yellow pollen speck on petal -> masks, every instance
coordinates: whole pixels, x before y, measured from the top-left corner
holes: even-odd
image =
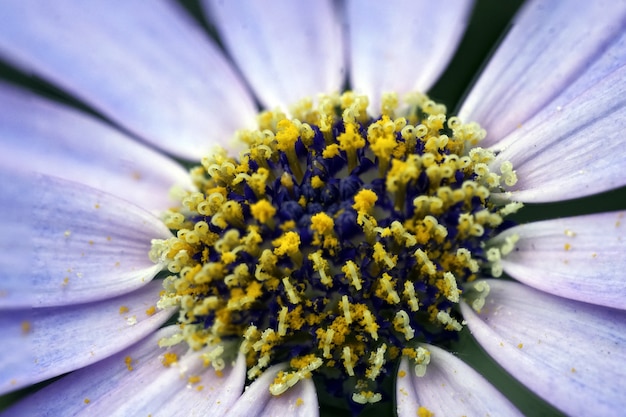
[[[170,366],[178,361],[178,355],[174,353],[170,352],[166,352],[163,356],[162,360],[162,364],[166,367],[170,367]]]
[[[304,406],[304,400],[300,397],[299,396],[296,400],[295,406],[296,405],[298,407],[302,406],[303,404]]]
[[[28,321],[22,321],[21,326],[22,335],[23,334],[27,334],[31,332],[32,328],[32,326],[30,322]]]
[[[130,356],[126,356],[124,359],[124,362],[129,372],[133,370],[132,363],[132,359]]]
[[[571,248],[571,244],[567,243],[565,243],[564,246],[564,250],[569,251]]]
[[[406,377],[407,373],[403,370],[400,370],[398,373],[398,377],[401,378],[402,378]]]
[[[417,416],[420,417],[431,417],[435,416],[435,414],[425,407],[421,406],[420,405],[417,411]]]
[[[119,309],[119,314],[124,314],[128,312],[129,312],[129,308],[126,306],[120,306]]]
[[[145,312],[147,316],[153,316],[156,312],[156,307],[154,306],[150,306]]]
[[[520,343],[516,346],[520,349],[524,348],[523,347],[523,343]]]
[[[88,404],[92,401],[88,398],[85,398],[83,402],[86,404]]]
[[[71,233],[71,231],[70,230],[66,230],[64,233],[64,235],[66,238],[70,237]]]

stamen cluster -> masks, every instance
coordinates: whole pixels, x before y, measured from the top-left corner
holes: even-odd
[[[269,390],[277,396],[314,371],[353,382],[353,400],[361,403],[379,401],[377,382],[390,371],[392,361],[403,354],[414,361],[416,374],[423,374],[430,355],[420,342],[436,343],[452,338],[462,327],[456,307],[465,288],[480,272],[501,273],[498,263],[501,252],[511,250],[513,242],[507,242],[506,248],[487,248],[484,242],[502,226],[504,215],[518,208],[516,204],[502,206],[489,199],[491,194],[515,183],[515,173],[509,163],[501,164],[499,174],[488,169],[495,154],[475,146],[486,133],[476,124],[463,124],[457,117],[446,118],[444,107],[419,94],[411,94],[401,108],[395,95],[384,97],[381,116],[374,119],[367,115],[368,98],[349,93],[319,97],[317,107],[309,99],[292,108],[292,118],[277,110],[260,114],[258,130],[239,132],[239,138],[250,146],[237,160],[219,151],[190,172],[199,191],[181,193],[181,206],[165,213],[164,221],[177,237],[153,241],[152,260],[163,263],[173,275],[165,279],[161,306],[178,305],[182,338],[197,350],[209,345],[228,346],[237,344],[246,356],[250,381],[275,362],[288,362],[290,367],[278,375]],[[210,358],[216,368],[223,366],[224,348]],[[484,293],[473,302],[478,308],[489,288],[478,289]]]

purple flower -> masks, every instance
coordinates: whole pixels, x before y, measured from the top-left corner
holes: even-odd
[[[208,23],[214,24],[225,52],[175,3],[166,1],[96,0],[90,2],[17,0],[0,3],[0,57],[26,72],[36,75],[79,99],[103,117],[98,118],[11,85],[0,84],[0,233],[0,334],[5,350],[0,362],[0,393],[6,393],[68,373],[5,411],[2,415],[318,415],[318,399],[312,380],[307,375],[279,396],[267,389],[288,365],[280,362],[268,368],[246,388],[246,359],[242,353],[216,369],[203,365],[222,358],[215,344],[194,350],[179,342],[178,326],[161,327],[176,312],[174,307],[157,308],[164,282],[152,279],[169,264],[150,261],[151,240],[173,238],[160,215],[177,202],[168,195],[173,186],[182,193],[195,191],[196,185],[175,158],[198,162],[217,144],[237,153],[242,145],[231,141],[235,131],[255,126],[257,100],[264,109],[285,108],[303,98],[338,92],[348,79],[353,91],[369,96],[369,112],[385,103],[384,92],[428,91],[445,68],[462,38],[472,1],[317,2],[203,1]],[[494,152],[487,168],[505,175],[511,162],[518,178],[491,195],[494,200],[536,203],[563,201],[625,186],[626,149],[621,136],[626,113],[626,2],[578,1],[529,1],[514,20],[514,24],[460,108],[459,119],[478,122],[487,133],[480,146]],[[626,279],[625,211],[527,223],[500,231],[483,245],[502,249],[486,253],[484,262],[518,280],[481,279],[463,289],[461,300],[454,301],[449,281],[444,293],[459,309],[474,338],[500,365],[532,391],[566,414],[618,415],[626,405],[621,387],[626,379]],[[415,358],[401,358],[396,387],[397,415],[513,415],[519,412],[496,388],[452,353],[426,343]]]

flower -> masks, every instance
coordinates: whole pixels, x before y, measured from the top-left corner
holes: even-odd
[[[160,281],[150,281],[163,266],[149,261],[150,239],[170,239],[170,231],[156,216],[173,204],[166,195],[172,184],[191,191],[194,186],[182,168],[155,148],[177,157],[196,161],[209,152],[209,145],[226,142],[235,130],[253,125],[255,105],[246,85],[223,54],[174,3],[152,2],[150,9],[133,1],[107,2],[79,3],[18,1],[1,4],[0,52],[4,58],[73,94],[108,119],[107,123],[10,86],[1,85],[2,179],[2,267],[0,333],[7,349],[0,363],[0,391],[7,392],[72,371],[6,412],[16,414],[108,414],[222,412],[258,414],[286,408],[316,414],[317,398],[310,378],[304,378],[278,398],[267,391],[278,370],[270,367],[242,395],[246,365],[242,357],[218,371],[204,369],[201,359],[216,362],[222,354],[215,350],[186,351],[184,342],[163,349],[157,344],[177,341],[175,327],[158,330],[173,310],[155,308],[162,288]],[[504,173],[510,161],[517,173],[517,184],[505,186],[500,198],[532,203],[565,200],[620,187],[626,183],[621,170],[626,152],[618,137],[625,114],[624,4],[595,2],[556,3],[535,1],[527,5],[460,108],[459,119],[477,121],[488,132],[481,145],[495,152],[489,170]],[[624,267],[623,212],[533,222],[504,230],[487,243],[499,249],[490,261],[519,281],[487,280],[475,284],[483,305],[460,301],[462,315],[474,337],[499,364],[544,399],[567,414],[618,414],[625,405],[619,382],[624,379]],[[353,89],[370,97],[370,109],[380,108],[386,91],[427,90],[441,73],[461,36],[472,3],[464,1],[440,11],[433,3],[384,5],[347,2],[345,6],[331,2],[252,4],[205,2],[210,17],[234,63],[265,108],[293,103],[303,97],[340,90],[347,72]],[[419,377],[403,358],[397,378],[397,406],[399,415],[442,415],[488,411],[498,416],[517,412],[497,390],[455,356],[433,345],[414,353],[424,375]],[[430,25],[407,22],[407,10],[418,10]]]

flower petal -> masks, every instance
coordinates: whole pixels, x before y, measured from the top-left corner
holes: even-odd
[[[55,306],[99,300],[126,293],[146,284],[162,269],[162,265],[154,264],[148,256],[153,238],[169,238],[171,234],[161,221],[147,212],[123,200],[80,184],[40,174],[8,172],[4,166],[0,171],[0,181],[3,185],[3,191],[0,195],[0,270],[2,277],[0,284],[0,307],[18,308]]]
[[[311,378],[305,378],[279,396],[272,395],[269,390],[269,386],[274,380],[277,373],[286,367],[283,365],[276,365],[268,369],[251,384],[233,406],[228,411],[226,415],[236,417],[268,417],[282,415],[295,415],[303,417],[313,417],[319,415],[319,407],[315,387]]]
[[[495,244],[512,235],[518,235],[520,239],[515,246],[515,250],[501,261],[506,272],[521,282],[546,292],[576,300],[626,310],[626,212],[615,212],[550,220],[521,225],[507,230],[494,239]]]
[[[345,78],[346,67],[344,62],[341,27],[332,1],[322,0],[308,2],[278,1],[267,2],[255,1],[222,1],[204,0],[205,5],[229,52],[263,104],[268,107],[293,105],[297,100],[323,93],[331,93],[339,90]]]
[[[41,76],[72,93],[138,136],[180,157],[198,160],[217,143],[225,144],[237,129],[255,120],[255,108],[242,83],[217,48],[208,38],[174,2],[154,1],[149,8],[138,0],[96,0],[77,4],[70,0],[47,2],[27,0],[0,2],[0,54],[28,71]]]
[[[626,114],[626,64],[565,105],[557,112],[526,131],[512,134],[492,165],[496,167],[504,161],[511,161],[517,173],[519,180],[512,188],[511,199],[526,202],[537,202],[556,201],[585,196],[626,185],[626,177],[623,173],[623,167],[626,162],[626,148],[622,145],[620,134]]]
[[[0,339],[10,347],[20,347],[14,351],[7,351],[0,359],[0,393],[6,392],[78,369],[115,354],[154,331],[168,319],[173,311],[153,309],[162,289],[161,283],[155,281],[134,292],[103,301],[70,306],[11,311],[9,315],[5,311],[0,317]],[[17,358],[12,357],[15,351]]]
[[[6,415],[34,415],[43,416],[78,415],[126,416],[133,415],[151,415],[220,416],[239,396],[243,389],[245,378],[245,362],[242,356],[233,367],[228,365],[223,371],[223,375],[218,377],[212,368],[203,369],[201,353],[189,351],[183,342],[165,350],[157,345],[160,339],[170,336],[177,331],[176,325],[161,330],[124,351],[83,369],[79,370],[44,388],[6,411]],[[178,362],[167,367],[162,363],[165,352],[178,356]],[[194,385],[189,382],[190,376],[200,376],[200,381]]]
[[[383,2],[373,0],[368,2],[350,0],[347,4],[347,19],[349,24],[350,54],[350,79],[352,87],[357,92],[367,94],[370,99],[370,109],[378,114],[382,93],[397,92],[400,97],[409,92],[416,90],[425,92],[433,85],[444,70],[452,57],[466,27],[473,4],[473,0],[459,0],[452,2],[444,2],[400,0]]]
[[[0,162],[5,165],[15,161],[25,162],[28,168],[35,171],[79,182],[120,197],[148,210],[159,212],[171,207],[173,202],[168,196],[170,188],[175,185],[188,189],[194,189],[188,174],[179,164],[146,146],[135,141],[100,121],[61,105],[0,83]]]
[[[519,126],[510,134],[499,140],[491,146],[491,149],[498,151],[506,148],[510,144],[526,136],[528,132],[540,124],[545,122],[559,112],[562,111],[563,106],[569,103],[589,89],[594,87],[621,67],[626,63],[626,31],[623,31],[591,65],[584,70],[579,77],[571,83],[547,105],[526,122]]]
[[[626,5],[622,2],[577,0],[565,2],[535,1],[529,3],[515,19],[514,25],[501,45],[492,58],[462,106],[459,116],[464,120],[478,121],[489,133],[482,145],[493,144],[532,117],[579,77],[598,60],[616,38],[621,38],[626,20]]]
[[[621,415],[626,405],[626,398],[623,394],[623,383],[626,379],[626,369],[623,365],[626,360],[626,312],[591,305],[553,296],[518,283],[499,280],[488,280],[491,291],[480,314],[475,313],[465,302],[461,306],[463,315],[473,335],[487,352],[512,375],[545,400],[569,415],[580,415],[588,411],[595,415]]]
[[[398,417],[420,415],[417,409],[424,407],[436,416],[468,415],[516,416],[521,414],[502,394],[481,375],[454,355],[432,345],[423,345],[430,353],[430,362],[426,369],[426,374],[421,377],[417,377],[405,356],[400,363],[396,388],[396,398]]]

